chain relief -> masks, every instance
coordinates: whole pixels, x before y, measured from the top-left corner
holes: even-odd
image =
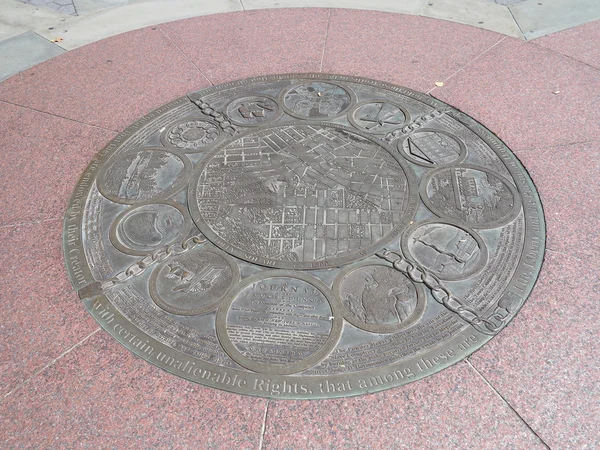
[[[416,118],[410,123],[406,125],[401,128],[391,131],[385,135],[384,140],[389,143],[402,136],[412,133],[425,125],[429,122],[451,111],[448,109],[436,109],[427,114],[421,116]]]
[[[199,107],[202,113],[214,119],[218,123],[222,130],[226,132],[230,135],[236,134],[237,130],[224,114],[212,108],[210,104],[201,100],[202,99],[192,100],[195,105]]]
[[[463,320],[482,333],[489,335],[495,335],[502,329],[508,317],[509,308],[503,308],[499,305],[491,316],[487,318],[482,317],[475,310],[464,304],[461,300],[454,297],[449,289],[443,285],[440,279],[419,265],[408,260],[399,252],[385,249],[381,252],[376,253],[376,256],[383,259],[392,264],[393,268],[407,275],[412,281],[423,284],[430,290],[434,299],[445,307],[450,311],[456,314]],[[502,310],[507,310],[506,314],[502,314]]]
[[[146,271],[146,269],[175,255],[183,254],[198,245],[205,243],[207,238],[200,234],[189,237],[180,243],[171,244],[163,247],[133,263],[123,270],[107,280],[93,282],[78,291],[78,294],[81,299],[93,297],[102,294],[104,290],[119,285],[132,278],[140,275]]]

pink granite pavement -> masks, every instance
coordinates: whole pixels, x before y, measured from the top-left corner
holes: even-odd
[[[600,21],[529,42],[454,23],[421,17],[368,11],[330,9],[283,9],[238,12],[183,20],[122,34],[63,54],[0,83],[0,271],[0,448],[183,448],[262,449],[335,448],[396,449],[600,449],[600,354],[596,349],[600,332],[600,221],[600,47],[591,42],[600,35]],[[548,225],[547,255],[538,284],[517,318],[497,337],[468,359],[428,379],[389,391],[348,399],[320,401],[271,401],[221,392],[183,381],[135,357],[97,327],[73,293],[64,270],[61,251],[61,222],[68,197],[80,173],[94,154],[128,124],[157,107],[188,92],[225,81],[265,74],[320,71],[370,77],[426,92],[466,112],[498,134],[525,164],[540,192]]]

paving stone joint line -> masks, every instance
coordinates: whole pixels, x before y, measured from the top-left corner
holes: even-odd
[[[466,69],[472,64],[484,56],[489,52],[509,37],[505,36],[498,41],[478,55],[471,60],[466,63],[460,68],[453,73],[442,80],[440,80],[444,83],[451,79]],[[437,86],[435,86],[428,91],[426,93],[431,95],[437,88]]]
[[[326,30],[321,58],[319,69],[319,72],[322,73],[323,71],[323,65],[326,51],[327,43],[329,35],[329,30],[331,19],[331,8],[329,8],[328,11],[328,17],[327,21]]]
[[[0,103],[4,103],[20,108],[28,109],[28,110],[47,115],[51,116],[88,126],[94,128],[114,133],[119,133],[119,130],[116,130],[85,122],[72,118],[64,116],[59,115],[55,113],[50,112],[41,110],[28,106],[6,100],[0,99]]]
[[[533,428],[523,417],[508,401],[499,391],[474,365],[470,360],[470,357],[465,360],[468,366],[470,366],[484,382],[501,400],[525,425],[539,440],[548,450],[552,450],[551,448]]]
[[[584,65],[595,70],[600,70],[600,66],[595,66],[574,57],[570,55],[568,55],[557,50],[544,47],[540,45],[533,41],[528,41],[529,44],[534,45],[544,50],[557,54],[561,56],[569,59],[573,61]],[[600,100],[600,93],[598,97]]]
[[[263,450],[264,444],[264,439],[266,432],[268,411],[271,404],[271,400],[267,400],[265,407],[260,434],[259,444],[258,446],[258,450]]]
[[[51,367],[68,354],[79,347],[98,332],[102,329],[99,326],[98,328],[80,341],[75,344],[69,348],[57,357],[35,372],[28,378],[12,389],[7,393],[0,399],[0,405],[9,397],[15,392],[21,389],[27,385],[36,378],[42,373],[46,370]]]
[[[199,74],[208,81],[212,87],[214,84],[203,72],[183,50],[177,44],[169,35],[166,31],[165,32],[159,24],[156,28],[161,31],[166,38],[173,44],[190,64],[197,70]]]

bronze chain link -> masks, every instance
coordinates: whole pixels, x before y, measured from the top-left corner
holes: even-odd
[[[381,252],[376,253],[376,256],[383,259],[392,264],[393,268],[405,274],[414,282],[424,284],[431,292],[434,299],[439,303],[481,332],[490,335],[496,335],[504,325],[509,314],[503,315],[496,312],[488,318],[481,317],[476,310],[466,305],[460,300],[455,297],[447,287],[443,285],[439,278],[434,275],[421,266],[406,259],[401,252],[385,249]]]
[[[210,104],[201,100],[202,99],[192,100],[195,105],[199,107],[202,113],[213,118],[219,125],[222,129],[224,131],[233,136],[237,131],[236,127],[233,125],[223,113],[219,112],[210,106]]]
[[[172,244],[165,246],[146,256],[140,260],[135,262],[122,271],[109,279],[102,282],[102,288],[104,289],[115,285],[120,284],[129,279],[140,275],[149,267],[168,258],[173,255],[178,255],[184,253],[198,245],[206,242],[206,238],[202,235],[196,235],[190,237],[179,243]]]
[[[197,245],[207,242],[206,238],[200,234],[188,238],[179,243],[171,244],[163,247],[133,263],[123,270],[107,280],[93,282],[78,290],[78,294],[81,299],[94,297],[102,294],[104,290],[120,284],[132,278],[141,275],[148,268],[157,263],[166,260],[169,256],[183,254]]]
[[[427,114],[420,116],[416,118],[410,123],[398,129],[389,132],[385,135],[384,140],[389,143],[398,138],[402,136],[410,134],[415,131],[427,124],[429,122],[450,112],[450,109],[436,109]]]

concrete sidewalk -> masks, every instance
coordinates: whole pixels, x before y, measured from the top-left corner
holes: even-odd
[[[369,2],[350,0],[303,1],[299,0],[227,0],[219,2],[190,0],[0,0],[0,58],[3,62],[0,68],[0,80],[69,50],[131,30],[185,18],[228,12],[272,8],[299,7],[347,8],[400,13],[440,19],[470,25],[513,37],[530,40],[592,21],[600,19],[600,3],[595,0],[579,0],[576,5],[566,0],[435,0],[376,0]]]
[[[5,448],[291,448],[588,449],[599,448],[600,399],[597,342],[600,331],[600,235],[598,228],[600,153],[600,46],[600,22],[596,21],[527,41],[533,37],[566,27],[567,14],[555,20],[525,12],[539,3],[553,4],[548,0],[501,5],[492,2],[406,1],[403,13],[331,8],[334,1],[322,8],[249,9],[272,5],[265,1],[224,2],[216,9],[192,10],[200,3],[189,1],[129,3],[108,0],[98,3],[73,1],[77,16],[0,0],[1,17],[12,17],[7,11],[32,11],[30,23],[12,22],[15,34],[0,44],[0,58],[9,47],[22,70],[36,63],[19,45],[53,49],[60,54],[0,82],[0,126],[4,151],[0,164],[0,307],[1,412],[0,441]],[[465,361],[420,382],[376,394],[337,400],[313,401],[276,401],[235,395],[188,383],[136,358],[101,330],[81,305],[65,274],[61,247],[62,216],[77,179],[95,153],[132,122],[176,97],[211,85],[252,76],[289,72],[330,72],[374,78],[426,92],[464,111],[498,134],[523,162],[540,191],[548,227],[547,255],[537,286],[516,319],[498,336]],[[518,32],[499,26],[495,31],[447,20],[460,2],[511,13]],[[578,22],[599,18],[596,2],[582,3]],[[138,18],[129,22],[115,19],[130,13]],[[110,8],[93,11],[94,4]],[[3,26],[0,36],[11,35]]]

